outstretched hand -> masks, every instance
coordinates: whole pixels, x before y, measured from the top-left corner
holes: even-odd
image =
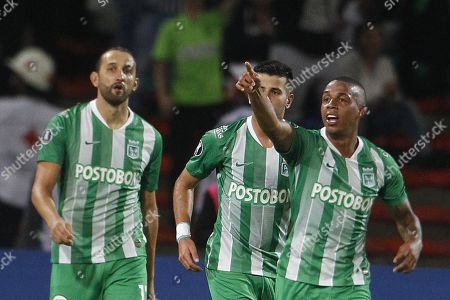
[[[239,90],[248,94],[252,93],[259,88],[260,84],[260,79],[258,74],[254,71],[252,66],[249,62],[245,62],[246,68],[246,72],[242,74],[235,86]]]

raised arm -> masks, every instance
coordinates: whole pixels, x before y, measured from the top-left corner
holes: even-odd
[[[397,205],[389,206],[393,217],[400,235],[404,242],[400,247],[393,261],[395,265],[394,272],[401,272],[406,273],[414,270],[418,261],[422,248],[422,232],[420,222],[418,218],[412,210],[408,200],[407,200]]]
[[[173,206],[176,224],[177,224],[177,238],[179,254],[179,260],[184,267],[188,270],[195,271],[202,271],[202,268],[195,263],[199,263],[199,258],[195,244],[191,238],[190,231],[190,225],[193,207],[194,189],[200,180],[195,177],[193,177],[185,168],[178,178],[175,184],[173,194]]]
[[[55,203],[52,197],[52,193],[60,173],[61,167],[59,164],[51,162],[42,161],[37,164],[37,169],[35,179],[32,190],[32,202],[38,212],[48,225],[51,231],[51,237],[54,242],[70,246],[72,245],[73,241],[72,229],[70,224],[65,222],[56,209]]]
[[[159,223],[159,218],[155,192],[145,191],[142,194],[143,203],[144,227],[144,233],[147,239],[146,249],[147,255],[147,267],[148,285],[147,287],[148,299],[155,299],[154,282],[154,277],[155,255],[157,239]]]
[[[278,118],[269,98],[264,94],[261,88],[259,76],[253,69],[250,63],[246,62],[247,71],[242,75],[236,85],[237,88],[248,96],[254,114],[260,127],[271,140],[278,152],[287,152],[290,148],[292,144],[294,136],[294,131],[290,124]]]

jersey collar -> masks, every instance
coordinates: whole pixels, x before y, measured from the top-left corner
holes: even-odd
[[[103,118],[98,109],[96,104],[97,100],[98,99],[91,100],[89,104],[92,111],[95,115],[106,127],[111,129],[107,124],[106,120]],[[132,121],[134,117],[134,114],[132,110],[128,107],[129,115],[127,120],[124,125],[116,130],[120,130],[127,127]]]
[[[257,136],[253,126],[252,123],[252,116],[248,116],[246,121],[247,125],[247,127],[250,133],[253,138],[261,147],[265,148],[262,144]],[[274,147],[273,145],[272,147],[266,149],[270,149]]]
[[[324,127],[320,129],[320,133],[321,135],[325,140],[330,148],[337,153],[342,156],[340,152],[332,143],[329,139],[326,134],[326,128]],[[359,136],[357,137],[358,141],[358,145],[352,156],[348,158],[353,160],[357,158],[358,155],[361,151],[364,145],[363,146],[363,141]]]

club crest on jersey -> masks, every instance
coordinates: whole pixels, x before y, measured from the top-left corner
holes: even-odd
[[[285,176],[286,177],[290,176],[289,175],[288,171],[288,167],[286,162],[283,158],[283,160],[281,164],[281,175]]]
[[[363,185],[369,188],[371,188],[375,187],[376,183],[375,182],[375,176],[374,171],[372,167],[365,168],[363,167],[362,177],[362,181]]]
[[[139,141],[129,140],[129,144],[127,146],[127,156],[132,159],[138,159],[139,157]]]

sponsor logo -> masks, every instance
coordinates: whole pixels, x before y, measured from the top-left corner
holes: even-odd
[[[281,190],[274,189],[270,189],[266,188],[260,189],[245,187],[244,185],[238,184],[232,181],[230,184],[227,194],[228,197],[234,197],[238,200],[246,202],[250,202],[254,204],[260,204],[267,205],[265,204],[273,205],[279,203],[288,203],[290,200],[290,196],[289,189],[279,189]]]
[[[219,127],[215,129],[214,130],[214,131],[216,135],[219,139],[223,138],[223,134],[227,129],[228,126],[224,125]]]
[[[252,162],[246,162],[240,163],[237,161],[236,160],[235,166],[237,167],[241,167],[251,165],[254,163]]]
[[[88,145],[98,144],[102,142],[100,141],[85,141],[85,144]]]
[[[318,197],[321,201],[325,202],[350,209],[367,213],[371,207],[375,198],[367,197],[369,198],[364,198],[358,195],[348,192],[337,189],[333,189],[332,190],[330,186],[326,186],[316,182],[313,187],[311,194],[311,198],[314,198]]]
[[[118,169],[102,167],[88,165],[84,165],[77,163],[75,171],[75,175],[76,179],[81,178],[87,181],[99,182],[113,184],[121,185],[123,184],[129,186],[135,186],[139,183],[140,179],[140,173],[136,172],[129,171],[125,171],[122,169]]]

